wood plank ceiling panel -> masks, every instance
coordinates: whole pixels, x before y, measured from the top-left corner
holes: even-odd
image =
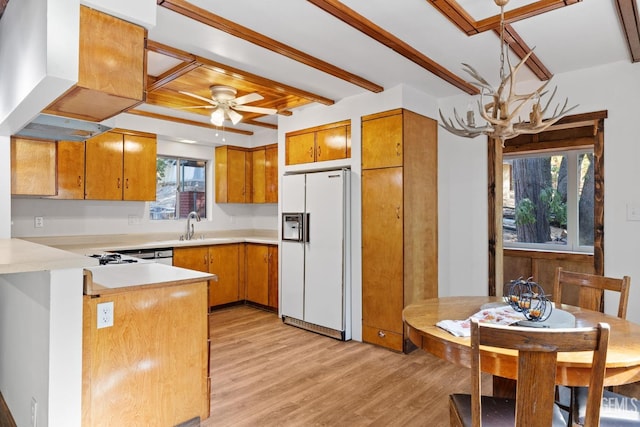
[[[159,5],[209,26],[267,49],[291,59],[376,93],[383,92],[383,87],[365,79],[278,41],[270,38],[189,3],[183,0],[157,0]]]
[[[632,62],[636,62],[640,61],[640,19],[638,11],[638,4],[636,0],[616,0],[616,4],[620,19],[627,42],[632,60]]]

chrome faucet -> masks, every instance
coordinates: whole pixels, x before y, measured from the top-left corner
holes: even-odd
[[[192,219],[196,219],[198,223],[201,219],[199,215],[196,211],[193,211],[188,214],[187,219],[187,228],[185,236],[185,240],[191,240],[194,234],[194,226],[191,222]]]

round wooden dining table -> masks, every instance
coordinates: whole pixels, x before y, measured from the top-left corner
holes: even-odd
[[[480,311],[483,305],[502,301],[501,297],[472,296],[474,297],[447,297],[427,299],[407,306],[402,312],[409,339],[418,347],[443,359],[470,368],[471,353],[469,337],[457,337],[435,325],[442,320],[463,320]],[[598,312],[562,304],[556,308],[569,312],[575,316],[575,327],[590,327],[604,321],[610,325],[610,336],[607,355],[605,379],[605,386],[620,385],[640,381],[640,325],[623,319]],[[590,377],[592,352],[580,352],[576,353],[558,353],[556,383],[569,386],[588,386]],[[481,368],[483,372],[507,379],[516,380],[517,364],[517,352],[513,351],[487,347],[481,349]]]

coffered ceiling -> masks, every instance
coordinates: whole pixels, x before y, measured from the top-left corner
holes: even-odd
[[[211,109],[185,108],[206,104],[180,92],[188,92],[210,99],[210,85],[228,85],[237,89],[237,97],[256,92],[265,98],[247,105],[277,109],[276,116],[242,112],[243,120],[236,125],[226,122],[225,129],[249,134],[260,128],[276,128],[278,115],[290,115],[310,105],[332,105],[344,98],[362,93],[378,93],[400,84],[406,84],[438,98],[464,93],[475,94],[478,90],[466,82],[467,77],[461,70],[461,63],[472,64],[491,84],[498,81],[499,61],[499,9],[492,0],[306,0],[215,0],[158,0],[157,26],[149,31],[147,102],[135,108],[131,113],[208,126]],[[511,0],[506,9],[506,37],[514,62],[534,48],[534,55],[520,78],[546,80],[554,74],[621,61],[637,61],[640,57],[637,0]]]

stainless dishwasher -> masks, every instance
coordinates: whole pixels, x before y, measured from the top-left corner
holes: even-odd
[[[159,263],[169,265],[173,265],[173,248],[156,248],[152,249],[147,249],[125,250],[117,251],[118,253],[132,257],[141,259],[147,261]]]

